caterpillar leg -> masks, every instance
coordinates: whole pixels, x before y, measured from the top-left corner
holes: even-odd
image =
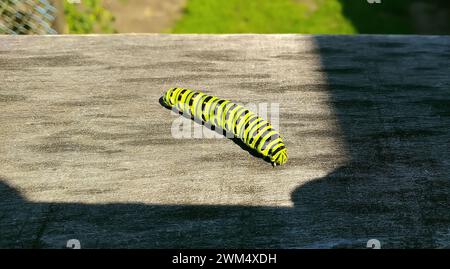
[[[276,165],[282,165],[286,163],[288,159],[287,152],[285,148],[282,149],[282,150],[278,152],[273,156],[272,156],[271,160],[275,168]]]

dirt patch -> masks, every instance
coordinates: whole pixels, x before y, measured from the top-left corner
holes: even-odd
[[[119,33],[154,33],[168,31],[175,21],[181,17],[183,9],[186,3],[186,0],[132,0],[134,1],[124,0],[119,1],[115,0],[104,0],[104,7],[110,10],[116,19],[115,28]]]

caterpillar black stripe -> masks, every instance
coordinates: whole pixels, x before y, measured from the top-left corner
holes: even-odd
[[[227,132],[231,133],[243,142],[249,147],[255,150],[263,156],[269,158],[273,165],[282,165],[288,161],[287,150],[278,131],[272,128],[269,122],[256,115],[256,114],[242,106],[234,103],[228,100],[222,99],[199,92],[181,88],[171,88],[163,95],[163,101],[169,108],[174,108],[182,113],[186,113],[211,125],[212,126],[221,128]]]

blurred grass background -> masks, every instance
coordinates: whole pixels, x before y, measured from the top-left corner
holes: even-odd
[[[337,0],[312,0],[304,1],[282,0],[215,0],[189,0],[185,9],[183,17],[174,25],[173,32],[178,33],[312,33],[356,33],[357,31],[350,21],[343,15],[341,3]]]
[[[65,32],[71,34],[107,33],[113,33],[117,32],[114,25],[115,19],[112,13],[105,8],[102,0],[84,0],[79,3],[67,1],[63,3],[65,25]]]
[[[381,0],[381,4],[369,4],[367,0],[232,0],[189,0],[184,10],[183,15],[174,25],[171,32],[180,33],[296,33],[319,34],[445,34],[450,33],[450,1],[442,0]]]

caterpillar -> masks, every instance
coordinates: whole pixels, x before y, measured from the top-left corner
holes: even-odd
[[[183,88],[171,88],[165,92],[162,98],[163,104],[172,109],[176,109],[181,114],[185,113],[212,126],[220,128],[227,132],[232,134],[250,148],[257,151],[262,156],[269,159],[273,166],[285,164],[288,161],[287,150],[279,133],[271,126],[269,122],[256,115],[256,114],[242,106],[225,99],[221,99],[217,97],[208,95],[201,92],[191,90]]]

